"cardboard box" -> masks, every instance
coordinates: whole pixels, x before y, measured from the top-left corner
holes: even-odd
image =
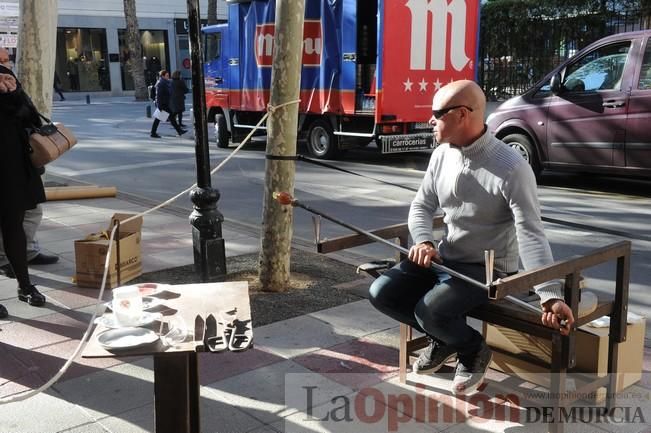
[[[506,373],[514,373],[522,379],[545,387],[549,387],[549,374],[549,369],[541,366],[536,361],[547,363],[551,362],[551,341],[525,334],[506,328],[484,324],[484,335],[488,344],[493,347],[511,354],[515,354],[529,358],[532,362],[515,358],[495,351],[491,367]],[[572,371],[596,374],[600,377],[606,376],[608,369],[608,336],[609,328],[596,328],[585,325],[577,329],[575,342],[576,367]],[[616,383],[616,393],[640,381],[643,362],[645,327],[645,320],[641,320],[627,326],[627,337],[625,342],[620,343],[618,358],[618,373]],[[596,393],[596,402],[602,401],[605,396],[605,388]]]
[[[118,287],[117,271],[118,267],[118,242],[120,253],[120,286],[142,274],[141,249],[141,238],[142,216],[125,224],[120,224],[119,231],[119,239],[113,241],[106,284],[106,288]],[[76,282],[79,287],[100,288],[103,276],[109,241],[107,236],[96,240],[75,240]],[[118,221],[122,221],[135,215],[117,213],[112,216],[108,230],[109,237],[114,224]]]

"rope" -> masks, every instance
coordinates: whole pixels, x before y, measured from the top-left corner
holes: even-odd
[[[72,363],[87,345],[94,322],[97,316],[104,292],[114,238],[118,226],[116,223],[111,231],[105,262],[101,286],[95,305],[95,309],[87,327],[77,347],[67,361],[51,379],[37,389],[26,391],[7,397],[0,397],[0,405],[21,401],[25,400],[49,389],[67,370]],[[221,169],[249,140],[270,114],[283,107],[301,102],[299,100],[295,100],[275,106],[269,104],[265,114],[241,143],[218,165],[210,173],[211,176]],[[120,222],[120,224],[124,224],[137,218],[142,217],[161,208],[170,204],[197,186],[195,182],[193,185],[160,204]]]

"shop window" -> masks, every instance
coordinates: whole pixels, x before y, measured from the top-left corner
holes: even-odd
[[[145,80],[147,85],[155,84],[160,70],[165,69],[169,70],[169,59],[167,42],[168,38],[168,33],[164,30],[140,30],[141,40],[142,54],[144,61]],[[123,90],[134,90],[134,85],[132,77],[128,70],[126,63],[129,58],[129,54],[125,29],[119,29],[118,34],[120,54],[120,59],[122,82]]]
[[[106,36],[106,29],[72,28],[58,28],[57,32],[56,57],[56,71],[61,81],[62,88],[66,91],[110,91],[110,78],[108,66],[108,58]]]

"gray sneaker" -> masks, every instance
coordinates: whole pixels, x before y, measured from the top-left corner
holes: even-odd
[[[413,365],[412,371],[418,374],[424,374],[433,373],[439,370],[444,364],[453,360],[457,357],[457,351],[436,341],[429,337],[427,337],[430,342],[429,346],[423,351]]]
[[[452,386],[452,393],[460,395],[466,395],[475,392],[482,383],[492,359],[492,351],[483,340],[480,348],[468,365],[458,361]]]

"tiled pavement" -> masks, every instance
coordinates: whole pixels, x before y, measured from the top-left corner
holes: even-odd
[[[453,398],[447,391],[451,368],[436,376],[409,376],[405,386],[397,381],[398,324],[373,310],[367,301],[360,301],[255,328],[255,348],[239,354],[200,354],[202,432],[209,432],[417,432],[436,431],[459,432],[547,432],[546,423],[526,418],[524,409],[513,410],[509,404],[496,398],[502,392],[498,386],[505,376],[491,371],[487,387],[473,398]],[[70,281],[74,271],[73,240],[106,226],[113,211],[139,212],[145,208],[117,198],[46,203],[44,220],[38,235],[43,248],[61,257],[59,264],[32,268],[34,279],[50,300],[45,308],[34,308],[16,300],[15,281],[0,277],[0,301],[10,310],[10,319],[0,322],[0,397],[6,397],[38,387],[55,374],[75,348],[86,327],[98,291],[78,288]],[[20,402],[0,405],[0,433],[97,432],[133,433],[154,431],[153,364],[150,357],[123,359],[77,359],[66,373],[50,390]],[[192,263],[188,218],[159,212],[145,218],[143,229],[143,265],[146,272]],[[622,403],[631,409],[640,408],[643,420],[638,417],[624,423],[570,423],[567,432],[648,432],[651,421],[651,381],[647,372],[640,383],[628,389],[630,397]],[[227,252],[241,254],[258,250],[258,238],[224,225]],[[651,351],[645,350],[645,370],[651,370]]]

